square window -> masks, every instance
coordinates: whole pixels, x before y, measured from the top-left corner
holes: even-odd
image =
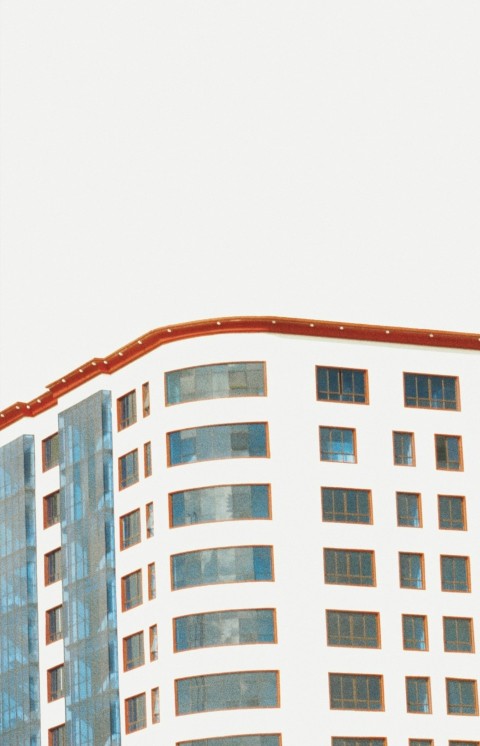
[[[44,528],[47,528],[60,522],[60,495],[59,491],[56,491],[43,498],[43,508]]]
[[[145,693],[143,693],[125,700],[125,710],[126,732],[131,733],[145,728],[147,724],[146,719],[146,698]]]
[[[59,436],[57,432],[42,441],[42,463],[43,471],[46,471],[58,465],[59,463]]]
[[[152,475],[152,465],[151,446],[151,442],[144,443],[144,477],[148,477]]]
[[[64,688],[63,679],[64,668],[63,664],[47,671],[47,697],[49,702],[51,702],[61,698],[64,696]]]
[[[439,529],[456,530],[466,530],[466,518],[465,499],[463,496],[443,495],[438,495],[438,503],[439,525]]]
[[[123,649],[124,671],[128,671],[134,668],[144,665],[144,633],[141,631],[123,639]]]
[[[416,713],[427,714],[431,712],[430,691],[430,680],[426,677],[406,677],[407,705],[407,712],[412,713]]]
[[[124,429],[132,425],[137,421],[136,406],[136,392],[134,390],[117,399],[117,420],[118,430]]]
[[[448,714],[465,715],[478,715],[477,696],[477,682],[474,680],[458,679],[446,679],[447,693],[447,710]]]
[[[323,367],[317,366],[316,370],[317,386],[317,400],[326,401],[357,403],[367,404],[368,400],[366,378],[366,371],[364,370],[330,367]]]
[[[356,455],[355,430],[346,428],[320,427],[320,457],[322,461],[328,461],[348,463],[356,463]]]
[[[136,449],[119,458],[119,489],[121,490],[130,486],[139,481],[138,464],[138,450]]]
[[[414,553],[399,553],[400,583],[400,588],[420,589],[424,589],[424,570],[423,555]]]
[[[156,599],[156,572],[155,563],[148,564],[148,596],[150,600]]]
[[[375,584],[374,567],[374,551],[366,551],[335,549],[324,549],[324,561],[325,583],[330,584],[339,584],[372,586]]]
[[[372,648],[380,648],[379,614],[375,612],[337,611],[331,610],[327,610],[327,644],[330,646],[338,646]]]
[[[444,644],[444,650],[447,652],[461,652],[474,653],[473,632],[473,621],[471,618],[457,617],[443,617]]]
[[[415,650],[424,651],[428,650],[427,621],[426,616],[418,615],[411,615],[403,614],[402,619],[403,647],[407,650]]]
[[[454,435],[435,435],[436,468],[440,470],[447,470],[462,471],[463,467],[462,450],[461,437]]]
[[[405,406],[411,407],[437,409],[456,410],[459,408],[458,403],[458,381],[457,377],[409,373],[404,373],[404,382]]]
[[[160,722],[160,706],[159,691],[158,687],[151,690],[151,696],[152,718],[152,724],[156,724]]]
[[[138,509],[120,517],[120,545],[121,551],[140,542],[141,541],[140,510]]]
[[[372,522],[371,509],[371,496],[369,490],[322,487],[322,520],[325,522],[334,522],[359,523],[368,524]]]
[[[415,466],[414,434],[409,432],[404,432],[394,431],[393,434],[394,460],[394,465]]]
[[[384,709],[383,698],[383,677],[379,675],[347,674],[329,674],[330,709],[363,710],[368,710],[379,711]]]
[[[143,417],[146,417],[150,415],[150,398],[149,383],[147,382],[142,385],[142,405]]]
[[[397,525],[400,527],[422,527],[421,497],[419,493],[416,493],[396,492],[397,516]]]
[[[123,577],[121,582],[122,586],[122,610],[126,611],[143,603],[142,582],[142,570],[138,570]]]
[[[157,625],[152,625],[149,629],[150,658],[150,661],[154,661],[158,659],[158,636]]]
[[[154,536],[154,507],[153,502],[149,502],[151,503],[146,504],[146,535],[147,539]]]
[[[442,591],[469,592],[470,588],[469,558],[460,556],[441,556],[441,585]]]
[[[49,728],[48,735],[48,746],[67,746],[66,738],[65,725],[63,724],[50,729]]]
[[[49,644],[63,638],[63,609],[62,604],[46,611],[46,644]]]
[[[56,550],[46,554],[44,559],[45,581],[45,585],[49,585],[60,580],[62,575],[61,548],[57,548]]]

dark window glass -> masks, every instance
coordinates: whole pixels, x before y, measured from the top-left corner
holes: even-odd
[[[408,741],[409,746],[433,746],[433,740],[431,739],[409,739],[409,743]]]
[[[413,493],[397,492],[396,496],[397,510],[397,525],[403,527],[421,527],[422,523],[421,518],[421,499],[419,493]]]
[[[477,684],[475,680],[455,679],[446,679],[447,689],[447,710],[448,714],[466,715],[475,715],[478,713],[477,706]]]
[[[138,509],[128,514],[125,515],[120,518],[120,543],[121,549],[125,549],[140,542],[141,538],[140,517],[140,510]]]
[[[130,452],[119,458],[119,488],[123,489],[139,481],[138,466],[138,451],[136,448],[134,451]]]
[[[436,469],[461,471],[463,468],[461,442],[460,436],[448,435],[435,435]]]
[[[344,738],[332,737],[332,746],[386,746],[386,738],[376,738],[350,737]]]
[[[59,463],[59,437],[57,432],[42,441],[42,451],[43,471],[46,471],[58,465]]]
[[[416,650],[425,651],[428,649],[427,642],[427,620],[425,616],[419,615],[409,615],[405,614],[402,618],[403,646],[406,650]]]
[[[383,687],[382,676],[378,675],[342,674],[329,674],[330,704],[331,709],[362,710],[383,710]]]
[[[354,429],[325,427],[320,427],[320,457],[322,461],[328,461],[348,463],[356,463],[355,434]]]
[[[450,745],[448,746],[480,746],[480,742],[478,741],[453,740],[449,740],[448,744]]]
[[[178,742],[176,746],[280,746],[280,735],[251,735],[231,736],[215,738],[211,738],[189,741]]]
[[[152,463],[151,446],[151,442],[149,442],[144,444],[144,477],[148,477],[152,475]]]
[[[405,432],[397,432],[393,432],[394,458],[394,465],[415,466],[414,441],[414,437],[413,433]]]
[[[274,671],[245,671],[240,673],[217,674],[180,679],[175,682],[176,687],[177,715],[200,712],[233,709],[264,708],[279,707],[278,690],[278,673]]]
[[[441,583],[442,591],[470,592],[469,569],[469,558],[458,556],[441,556]]]
[[[146,700],[145,693],[143,693],[125,700],[126,728],[126,732],[129,733],[137,731],[145,728],[147,724],[146,719]]]
[[[62,570],[62,563],[61,559],[62,555],[62,550],[59,548],[45,555],[45,586],[61,580]]]
[[[169,465],[173,465],[219,459],[246,457],[267,457],[267,432],[266,423],[240,423],[233,424],[209,426],[177,431],[168,434],[169,452]]]
[[[122,578],[122,590],[123,610],[128,610],[143,603],[142,584],[142,570],[138,570]]]
[[[147,539],[154,536],[154,507],[153,502],[146,504],[146,535]]]
[[[67,746],[66,738],[65,725],[63,724],[48,730],[48,736],[49,740],[48,742],[49,746]]]
[[[322,515],[323,521],[328,522],[362,523],[367,524],[372,522],[370,492],[362,489],[348,489],[340,488],[322,487]]]
[[[127,671],[140,666],[144,664],[144,635],[142,631],[126,637],[123,641],[124,670]]]
[[[245,484],[241,485],[227,485],[208,487],[173,493],[170,495],[171,513],[171,523],[173,527],[210,522],[262,518],[270,518],[269,493],[269,486],[265,484]]]
[[[158,687],[151,690],[151,695],[152,717],[152,724],[156,724],[160,722],[160,704],[159,689]]]
[[[63,675],[64,671],[64,667],[63,664],[47,671],[47,685],[48,701],[50,702],[62,698],[64,695],[64,683],[63,685],[64,677]]]
[[[149,630],[150,655],[150,661],[158,660],[158,634],[157,625],[152,625]]]
[[[63,610],[61,605],[46,611],[46,643],[48,644],[63,638]]]
[[[375,648],[379,648],[379,621],[377,613],[346,611],[339,611],[327,610],[327,638],[329,646],[343,646],[354,647]]]
[[[438,495],[439,524],[439,528],[453,530],[466,530],[465,498],[461,496],[445,495]]]
[[[324,549],[325,583],[330,584],[365,585],[370,586],[374,586],[374,551],[368,551],[347,550],[339,549]]]
[[[245,396],[265,396],[265,373],[264,364],[260,362],[241,362],[194,367],[170,372],[166,374],[167,404],[174,404],[199,400],[221,398]]]
[[[317,399],[324,401],[346,402],[353,403],[367,403],[366,371],[352,369],[329,367],[316,367],[317,381]]]
[[[420,713],[426,714],[431,712],[430,695],[430,685],[429,678],[425,677],[406,677],[407,705],[407,712]]]
[[[178,618],[174,620],[175,646],[177,651],[187,650],[205,647],[248,644],[257,643],[275,643],[274,609],[244,609],[228,611],[196,614]]]
[[[422,374],[404,373],[405,406],[409,407],[413,407],[437,409],[447,409],[454,410],[458,409],[457,384],[457,379],[453,377]]]
[[[149,383],[147,382],[142,385],[142,405],[143,417],[146,417],[150,415],[150,396]]]
[[[421,554],[407,553],[399,553],[400,581],[400,587],[404,588],[419,589],[424,589],[424,584],[423,556]]]
[[[117,399],[117,412],[118,430],[121,430],[133,424],[137,421],[136,406],[136,392],[134,390]]]
[[[44,520],[44,527],[47,528],[60,522],[60,495],[59,491],[56,491],[43,498]]]
[[[273,579],[272,546],[238,546],[196,551],[179,554],[172,557],[172,577],[173,589],[177,589],[212,584],[251,581],[269,581]]]
[[[473,639],[473,628],[472,624],[473,620],[469,618],[459,617],[444,617],[443,621],[444,637],[444,647],[445,651],[465,652],[470,653],[474,652]]]

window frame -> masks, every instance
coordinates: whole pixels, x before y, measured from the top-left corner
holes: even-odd
[[[334,547],[324,547],[323,550],[324,576],[324,583],[330,585],[343,585],[366,588],[367,587],[376,587],[376,573],[375,550],[342,548]],[[368,554],[371,556],[372,576],[372,584],[354,583],[347,583],[327,581],[327,560],[326,562],[327,552],[340,552],[352,554]]]
[[[137,421],[136,389],[134,389],[117,398],[117,404],[116,408],[117,418],[117,431],[122,431],[134,425]],[[131,402],[132,411],[130,415],[124,417],[122,413],[122,409],[125,402]]]
[[[154,537],[155,533],[155,515],[154,502],[152,501],[145,504],[145,515],[146,537],[147,540]]]
[[[281,705],[280,674],[280,669],[248,669],[248,670],[217,672],[202,674],[195,676],[184,676],[174,679],[175,705],[175,712],[176,716],[192,715],[210,712],[223,712],[251,710],[264,710],[279,709]],[[178,682],[196,678],[205,678],[238,675],[244,674],[275,674],[276,692],[276,705],[262,705],[239,707],[230,707],[183,712],[179,712]]]
[[[398,466],[415,467],[416,465],[415,433],[411,431],[401,431],[395,430],[392,431],[393,453],[393,465]],[[405,455],[402,441],[401,455],[398,454],[397,449],[396,436],[410,436],[411,454],[411,463],[406,462],[409,457]]]
[[[141,521],[140,510],[141,509],[137,508],[119,517],[119,530],[120,550],[122,551],[126,550],[131,547],[141,543]],[[138,534],[134,535],[138,538],[134,541],[129,541],[129,543],[125,543],[124,521],[135,514],[139,515],[138,516]]]
[[[387,746],[387,737],[369,736],[357,736],[359,737],[351,736],[331,736],[331,746],[337,746],[336,741],[342,741],[346,742],[350,741],[354,742],[354,746],[370,746],[371,743],[376,742],[382,742],[380,746]],[[344,746],[343,744],[339,744],[339,746]]]
[[[142,383],[142,412],[143,418],[150,416],[150,393],[149,382]]]
[[[436,470],[444,471],[463,472],[464,466],[462,436],[460,435],[446,434],[439,434],[435,433],[434,438],[435,466]],[[439,463],[438,448],[440,443],[440,439],[455,439],[458,444],[458,468],[454,468],[448,465],[457,461],[449,460],[448,451],[448,445],[446,442],[445,445],[446,455],[445,466],[440,466]]]
[[[150,662],[158,660],[158,628],[157,624],[154,624],[149,627],[149,658]]]
[[[356,428],[343,427],[323,425],[319,425],[319,439],[320,461],[325,463],[348,464],[357,464],[358,462]],[[324,451],[322,449],[322,431],[339,431],[352,433],[352,454],[342,451],[338,454],[351,456],[352,460],[345,459],[324,458],[324,454],[335,454],[334,450]],[[332,441],[331,436],[329,439],[330,445]],[[342,441],[342,445],[344,445],[344,441]]]
[[[398,552],[399,562],[399,586],[401,589],[414,590],[426,590],[425,567],[424,554],[416,552]],[[402,575],[402,557],[420,557],[421,581],[421,585],[404,585],[405,578],[413,578],[412,572],[407,576]]]
[[[151,719],[152,725],[160,723],[160,696],[159,687],[155,687],[151,689]],[[156,711],[158,707],[158,713]]]
[[[440,568],[441,590],[442,592],[471,593],[471,588],[470,561],[470,556],[458,555],[440,555]],[[466,580],[466,588],[445,588],[444,570],[443,565],[443,560],[465,560]],[[455,577],[452,582],[456,585],[457,583]],[[451,575],[454,576],[455,572]]]
[[[168,493],[169,527],[175,529],[209,524],[226,523],[241,521],[272,520],[272,507],[271,484],[264,482],[245,482],[241,483],[232,483],[208,485],[190,488],[183,490],[176,490]],[[267,516],[256,516],[236,518],[224,518],[216,520],[212,519],[180,524],[174,524],[174,508],[173,504],[175,495],[229,487],[260,487],[266,487],[268,512]]]
[[[42,471],[46,472],[59,465],[60,448],[59,437],[59,433],[55,432],[41,441],[42,459]]]
[[[455,677],[446,677],[445,681],[446,689],[446,707],[447,715],[469,716],[478,716],[479,712],[478,707],[478,687],[476,679],[467,679]],[[449,695],[449,683],[454,683],[454,682],[467,684],[472,684],[473,702],[474,712],[455,712],[451,711],[451,707]]]
[[[423,528],[422,498],[421,493],[417,492],[413,492],[397,491],[395,494],[396,503],[396,507],[397,527],[406,528]],[[417,499],[418,511],[418,518],[419,522],[418,525],[414,525],[400,522],[401,516],[399,512],[399,496],[408,496],[413,497],[414,495]]]
[[[236,544],[234,545],[209,547],[200,549],[189,550],[181,552],[176,552],[170,556],[170,565],[171,591],[187,590],[193,588],[198,588],[212,586],[243,583],[271,582],[275,582],[274,548],[274,544]],[[182,555],[199,553],[209,551],[229,549],[240,549],[245,549],[266,548],[270,549],[270,556],[271,578],[267,579],[229,580],[217,582],[211,582],[193,585],[187,585],[176,587],[174,583],[175,579],[174,574],[174,558]]]
[[[144,477],[147,478],[152,476],[152,452],[151,441],[147,441],[149,442],[144,443],[143,449],[144,465]]]
[[[50,703],[59,700],[65,696],[65,679],[64,664],[62,663],[47,669],[47,701]],[[52,686],[52,679],[58,675],[60,673],[60,686],[55,689]]]
[[[65,723],[63,723],[48,729],[48,746],[66,746],[66,728]],[[62,740],[61,744],[57,741],[53,739],[60,733]]]
[[[234,361],[207,363],[202,365],[195,365],[177,369],[165,371],[164,376],[164,398],[166,407],[177,406],[183,404],[195,403],[220,399],[234,399],[257,398],[264,398],[268,396],[267,383],[266,361],[256,360],[241,360],[239,361]],[[245,365],[252,364],[261,365],[263,369],[263,394],[247,394],[218,396],[190,399],[177,402],[168,402],[168,375],[170,374],[196,370],[200,368],[209,368],[221,366],[238,365]]]
[[[122,641],[123,663],[123,671],[126,672],[133,670],[144,665],[145,665],[144,631],[140,629],[140,631],[125,636]],[[128,650],[128,645],[133,638],[139,638],[139,647],[141,650],[141,655],[137,658],[129,658],[127,654]]]
[[[56,606],[46,610],[45,613],[45,626],[46,640],[45,644],[48,645],[60,640],[63,639],[63,603]],[[56,611],[55,618],[59,612],[60,620],[60,630],[55,633],[52,632],[51,621],[51,615],[55,613]]]
[[[172,468],[200,463],[208,463],[214,461],[224,461],[234,459],[255,459],[270,458],[270,448],[269,425],[268,421],[258,421],[250,420],[239,422],[225,422],[201,425],[174,430],[166,432],[167,462],[167,467]],[[230,428],[242,426],[257,426],[260,425],[264,428],[265,440],[265,454],[259,455],[235,455],[217,456],[198,459],[198,457],[191,461],[182,461],[172,462],[172,457],[171,436],[175,434],[187,431],[193,431],[222,428]],[[231,430],[230,437],[234,433]]]
[[[346,404],[369,405],[369,391],[368,370],[361,368],[354,368],[339,366],[332,366],[316,365],[315,371],[316,400],[322,402],[328,402]],[[330,388],[330,382],[328,382],[328,386],[325,397],[320,397],[319,384],[319,370],[330,371],[337,371],[339,374],[339,388],[338,397],[350,395],[343,392],[344,385],[343,382],[343,373],[359,373],[363,374],[363,384],[364,394],[363,392],[364,401],[349,400],[330,398],[332,395]],[[357,394],[352,390],[351,397],[362,396],[362,394]]]
[[[438,494],[437,497],[438,521],[438,528],[441,530],[449,530],[466,531],[468,530],[466,506],[466,497],[462,495],[456,495]],[[462,517],[463,520],[461,528],[454,526],[441,525],[442,520],[441,511],[441,499],[460,500]]]
[[[62,580],[62,547],[60,546],[49,552],[44,555],[44,584],[46,587]],[[49,567],[49,559],[54,556],[59,559],[55,559],[55,573],[50,576]]]
[[[325,609],[326,629],[326,635],[327,647],[337,647],[367,650],[382,649],[381,639],[380,614],[381,613],[374,611],[348,610],[344,609]],[[331,614],[338,614],[363,616],[367,615],[375,618],[376,632],[376,645],[361,645],[337,643],[331,642],[331,637],[329,633],[329,618]],[[350,632],[353,626],[351,620],[349,620]],[[350,639],[354,639],[353,634],[352,634]],[[364,636],[365,640],[369,638]]]
[[[442,616],[442,625],[444,648],[444,653],[455,653],[470,654],[475,653],[474,622],[473,617]],[[465,649],[453,648],[447,649],[446,621],[467,622],[469,627],[469,636],[470,648],[469,650]],[[458,624],[457,627],[457,632],[456,639],[458,644]]]
[[[253,737],[261,737],[265,736],[269,737],[273,736],[277,737],[278,743],[274,746],[282,746],[282,735],[279,733],[265,733],[261,733],[247,734],[236,734],[225,736],[215,736],[211,738],[201,738],[200,741],[203,746],[210,746],[209,741],[217,741],[230,740],[235,738],[244,737],[252,738]],[[199,741],[197,738],[189,739],[185,741],[176,742],[175,746],[191,746]]]
[[[60,490],[56,490],[48,494],[43,497],[43,528],[46,529],[54,525],[59,524],[61,520],[60,505]],[[51,510],[49,510],[50,503],[54,497],[56,500],[56,511],[53,511],[53,520],[51,516],[50,517]]]
[[[148,596],[148,600],[152,600],[156,599],[156,592],[157,594],[156,585],[156,567],[155,562],[147,564],[147,576]]]
[[[428,714],[432,714],[432,705],[431,690],[430,677],[426,676],[405,676],[406,702],[406,712],[409,714],[418,714],[423,715]],[[409,699],[409,682],[426,682],[426,687],[428,708],[427,710],[411,709],[411,702]]]
[[[440,374],[421,373],[417,372],[403,372],[403,379],[404,405],[407,408],[432,410],[439,411],[461,411],[460,400],[459,376],[455,376]],[[455,389],[455,408],[446,407],[422,406],[415,404],[407,404],[406,381],[406,376],[410,376],[423,377],[427,379],[427,386],[429,390],[429,397],[419,397],[417,392],[416,399],[427,399],[431,402],[436,400],[431,396],[431,383],[432,379],[451,379],[454,381]],[[442,399],[437,401],[441,401],[445,402],[450,400]],[[417,387],[418,382],[416,382]]]
[[[385,711],[384,682],[383,674],[360,673],[340,672],[328,672],[329,686],[329,709],[335,711],[353,711],[376,712],[381,712]],[[332,707],[332,677],[351,677],[355,679],[373,677],[379,680],[380,698],[380,707],[378,708],[341,707]]]
[[[373,510],[372,493],[370,489],[346,487],[321,486],[321,508],[322,522],[361,525],[373,525],[374,521]],[[342,514],[335,507],[335,500],[339,495],[335,494],[343,492],[343,500],[344,504],[348,509],[348,493],[352,492],[359,493],[366,493],[368,508],[368,521],[363,521],[341,520],[338,518],[327,518],[324,516],[329,514],[325,511],[324,501],[327,490],[333,491],[332,502],[333,508],[331,513],[334,517]],[[362,516],[362,513],[351,513],[344,509],[343,515],[348,516]]]
[[[121,491],[139,482],[139,469],[138,448],[136,448],[118,457],[118,489]],[[130,477],[126,474],[125,478],[122,477],[122,466],[128,456],[133,456],[133,462],[134,468]]]
[[[190,652],[194,650],[214,649],[226,647],[240,647],[244,645],[269,645],[278,643],[277,630],[277,621],[276,608],[272,607],[252,607],[250,608],[222,609],[214,611],[197,612],[178,616],[172,618],[173,650],[175,654],[179,653]],[[272,625],[273,633],[273,640],[269,641],[256,641],[219,643],[179,649],[177,644],[176,623],[179,620],[194,616],[201,616],[216,615],[231,612],[238,612],[240,611],[271,611],[273,623]]]
[[[410,614],[402,613],[401,617],[402,621],[402,642],[403,650],[407,651],[418,652],[428,652],[429,650],[428,619],[428,616],[424,614]],[[406,643],[407,639],[405,635],[405,619],[419,619],[423,620],[423,629],[425,644],[425,648],[419,647],[407,646]]]
[[[121,577],[121,592],[122,612],[125,612],[142,605],[143,603],[143,578],[142,569],[140,568]],[[138,602],[132,604],[131,602],[127,602],[126,592],[127,580],[134,575],[138,575],[139,577],[138,587],[140,588],[140,592],[138,596],[134,597],[135,599],[139,599]]]
[[[128,734],[137,732],[146,728],[148,723],[147,722],[147,715],[146,692],[141,692],[124,699],[124,703],[125,721],[125,733]],[[138,723],[145,723],[137,727],[132,727],[132,722],[129,716],[129,703],[136,699],[140,700],[143,696],[143,708],[144,720],[133,721],[134,726]]]

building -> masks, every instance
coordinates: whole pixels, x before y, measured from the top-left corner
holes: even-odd
[[[94,359],[50,385],[47,392],[31,402],[16,404],[1,412],[0,487],[0,741],[3,746],[104,746],[115,744],[185,746],[479,746],[478,684],[480,663],[474,640],[480,636],[480,340],[476,335],[280,318],[231,318],[184,324],[155,330],[105,358]]]

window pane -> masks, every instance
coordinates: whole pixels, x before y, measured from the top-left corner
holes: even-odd
[[[275,622],[273,609],[247,609],[189,615],[174,620],[176,650],[180,651],[206,647],[260,643],[275,643]]]
[[[383,710],[383,687],[382,676],[378,675],[336,674],[329,674],[330,702],[331,709],[364,710]]]
[[[444,633],[444,651],[467,652],[469,653],[474,652],[473,643],[473,636],[472,619],[460,617],[444,617],[443,621]]]
[[[267,436],[266,423],[238,423],[240,424],[208,426],[168,433],[169,453],[169,465],[174,465],[209,460],[244,457],[267,457]]]
[[[461,440],[460,436],[446,435],[435,435],[436,463],[436,468],[446,470],[463,470],[463,466],[461,454]]]
[[[369,490],[322,487],[322,517],[324,522],[372,523],[370,491]]]
[[[58,666],[47,671],[47,688],[48,700],[49,702],[54,701],[64,696],[64,687],[63,680],[64,666],[62,665]]]
[[[421,554],[405,553],[399,553],[400,577],[400,587],[405,588],[420,589],[424,589],[423,566],[423,557]]]
[[[124,638],[123,652],[124,654],[124,670],[127,671],[142,665],[144,664],[144,636],[142,631],[128,637]]]
[[[48,644],[63,638],[63,610],[61,605],[46,611],[46,641]]]
[[[371,551],[364,551],[333,549],[324,549],[325,583],[330,584],[365,585],[370,586],[374,586],[374,553]]]
[[[177,714],[182,714],[230,709],[263,708],[278,707],[278,673],[274,671],[249,671],[244,672],[225,674],[217,674],[180,679],[175,682],[176,688]]]
[[[126,724],[126,729],[127,733],[135,732],[146,727],[146,698],[144,693],[125,700]]]
[[[354,737],[340,738],[332,737],[332,746],[386,746],[386,738],[372,738]]]
[[[119,488],[123,489],[139,481],[138,468],[138,450],[135,450],[119,458]]]
[[[377,613],[347,611],[333,611],[327,610],[327,638],[329,646],[345,646],[354,647],[379,648],[379,638],[378,615]]]
[[[341,368],[317,367],[316,371],[317,375],[317,400],[358,403],[367,403],[366,384],[366,371]]]
[[[147,382],[142,385],[142,403],[143,417],[149,416],[150,412],[150,396],[149,383]]]
[[[44,517],[44,527],[47,528],[60,522],[60,494],[58,490],[44,497],[43,501]]]
[[[413,433],[403,432],[393,432],[394,456],[394,464],[396,465],[415,466],[414,447],[414,438]]]
[[[176,746],[280,746],[280,735],[242,735],[240,736],[235,736],[203,739],[191,741],[186,741],[178,742]]]
[[[265,374],[264,363],[258,362],[242,362],[202,366],[173,371],[166,374],[167,404],[175,404],[192,401],[208,399],[245,396],[265,396]]]
[[[477,715],[477,692],[476,681],[472,680],[458,679],[447,679],[447,708],[448,714],[473,715]]]
[[[453,530],[466,530],[465,503],[465,498],[461,496],[443,495],[438,495],[439,524],[439,528]]]
[[[321,460],[347,463],[356,463],[354,429],[340,428],[320,427],[320,456]]]
[[[143,600],[142,595],[142,574],[140,569],[122,578],[122,588],[123,610],[127,610],[141,604]]]
[[[450,556],[441,556],[441,583],[443,591],[469,592],[469,568],[468,557]]]
[[[120,543],[121,549],[125,549],[140,542],[141,538],[140,519],[140,510],[138,509],[120,518]]]
[[[42,451],[43,471],[46,471],[58,465],[59,461],[59,437],[57,432],[42,441]]]
[[[273,579],[272,547],[266,546],[239,546],[183,553],[172,557],[172,581],[173,589],[177,589],[195,586],[222,583],[269,580]]]
[[[403,647],[408,650],[419,650],[424,651],[428,649],[427,644],[427,638],[426,617],[419,615],[403,615],[402,619],[403,637]]]
[[[411,712],[427,714],[431,711],[430,700],[430,692],[429,679],[426,677],[406,677],[407,701],[407,711]]]
[[[421,527],[422,523],[421,516],[421,501],[420,494],[414,493],[397,492],[396,496],[397,510],[397,522],[398,526],[407,527]]]
[[[147,539],[154,536],[154,507],[153,503],[148,503],[146,506],[146,535]]]
[[[457,384],[457,379],[454,377],[424,374],[404,373],[405,406],[410,407],[416,407],[436,409],[447,409],[454,410],[458,409]]]
[[[257,518],[270,518],[269,484],[244,484],[242,485],[226,485],[202,488],[173,493],[170,495],[171,515],[171,525],[174,527],[199,523]]]
[[[136,413],[136,391],[132,391],[117,400],[117,416],[118,430],[121,430],[135,423],[137,418]]]

